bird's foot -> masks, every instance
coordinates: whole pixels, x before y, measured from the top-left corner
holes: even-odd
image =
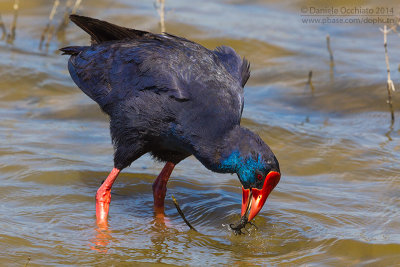
[[[245,233],[241,230],[243,229],[248,233],[250,232],[245,228],[247,224],[249,224],[257,229],[257,227],[254,223],[250,222],[246,216],[242,216],[239,222],[236,226],[233,224],[229,224],[229,229],[232,230],[235,235],[240,235]]]

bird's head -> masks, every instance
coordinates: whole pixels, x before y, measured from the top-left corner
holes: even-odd
[[[255,217],[262,208],[272,190],[273,190],[278,183],[281,175],[278,161],[271,149],[262,140],[259,136],[244,128],[239,131],[240,138],[232,138],[231,141],[235,140],[234,148],[224,158],[221,163],[222,168],[228,168],[237,173],[239,179],[242,185],[242,204],[241,217],[246,216],[249,211],[248,219],[249,221]]]

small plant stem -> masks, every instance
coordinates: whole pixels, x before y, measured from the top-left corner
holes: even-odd
[[[173,195],[172,196],[173,202],[178,212],[181,216],[185,223],[187,224],[189,228],[197,232],[197,231],[188,221],[180,208],[180,207],[177,201]]]

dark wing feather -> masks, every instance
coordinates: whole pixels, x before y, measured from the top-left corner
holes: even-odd
[[[174,68],[174,64],[179,62],[179,58],[173,58],[175,54],[170,51],[175,44],[172,36],[163,36],[147,32],[123,27],[93,18],[75,15],[71,15],[70,19],[92,37],[92,46],[73,46],[60,49],[64,54],[71,55],[68,66],[71,77],[81,90],[100,105],[107,114],[112,105],[123,99],[137,94],[141,91],[150,90],[156,93],[166,93],[170,96],[182,101],[187,100],[188,95],[183,84],[189,77],[181,70]]]
[[[99,104],[102,109],[107,113],[112,106],[125,99],[136,96],[142,91],[148,90],[158,94],[166,94],[180,101],[186,101],[189,97],[186,83],[192,79],[190,72],[177,67],[179,60],[178,56],[170,51],[172,46],[159,44],[169,40],[162,41],[162,36],[158,39],[118,41],[111,43],[105,43],[91,46],[81,50],[77,53],[77,49],[66,48],[65,52],[73,51],[75,54],[70,57],[68,66],[71,76],[80,89]]]
[[[71,20],[88,33],[94,41],[90,47],[68,47],[61,49],[65,54],[72,54],[68,66],[71,76],[80,89],[99,104],[104,111],[110,114],[112,108],[125,100],[138,95],[143,91],[151,91],[157,94],[165,94],[179,101],[189,100],[192,92],[206,86],[205,96],[210,90],[217,90],[216,92],[222,100],[233,101],[239,100],[237,107],[240,112],[243,108],[243,87],[249,77],[249,66],[246,60],[240,58],[231,47],[219,47],[215,51],[211,51],[189,40],[171,35],[159,35],[122,27],[103,21],[82,16],[72,15]],[[231,81],[237,80],[237,87]]]
[[[245,58],[241,59],[241,57],[235,52],[233,48],[226,46],[222,46],[215,48],[214,53],[218,56],[222,63],[231,75],[240,82],[241,86],[244,87],[250,76],[250,64]]]

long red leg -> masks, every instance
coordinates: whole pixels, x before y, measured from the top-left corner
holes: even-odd
[[[96,197],[96,212],[97,222],[99,225],[103,225],[106,226],[107,224],[107,220],[111,198],[111,188],[119,173],[120,173],[120,169],[114,168],[113,169],[106,179],[100,187],[97,192]]]
[[[170,162],[167,162],[164,167],[163,169],[153,184],[152,188],[153,188],[154,205],[154,209],[157,215],[158,214],[164,214],[164,201],[167,189],[167,183],[172,172],[175,166],[176,165]]]

